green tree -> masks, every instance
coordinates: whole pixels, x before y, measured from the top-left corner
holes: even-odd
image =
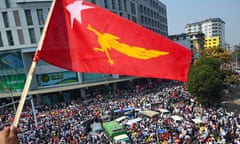
[[[205,104],[211,105],[214,104],[219,104],[219,103],[221,99],[221,89],[223,85],[224,75],[220,70],[220,62],[218,59],[202,56],[197,61],[191,68],[189,75],[189,79],[187,85],[188,89],[193,96],[195,96],[200,103]]]

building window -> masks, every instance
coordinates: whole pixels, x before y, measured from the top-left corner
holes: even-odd
[[[126,0],[123,1],[124,5],[124,10],[127,11],[127,5]]]
[[[150,6],[153,6],[153,2],[154,1],[150,0]]]
[[[140,13],[143,13],[143,6],[141,4],[139,8],[140,9]]]
[[[134,3],[131,3],[131,12],[134,14],[136,14],[136,10],[135,5]]]
[[[5,28],[8,28],[9,27],[9,23],[8,14],[7,12],[2,12],[2,15]]]
[[[21,45],[25,43],[24,40],[24,38],[23,33],[21,29],[18,29],[17,31],[19,42]]]
[[[33,25],[32,17],[31,12],[30,10],[25,10],[25,15],[27,23],[27,25]]]
[[[129,21],[130,19],[130,15],[128,13],[127,17]]]
[[[147,15],[149,16],[150,15],[150,11],[148,7],[147,9]]]
[[[108,8],[108,1],[106,0],[104,0],[104,4],[105,8]]]
[[[40,32],[42,35],[43,29],[43,27],[40,27]]]
[[[38,21],[39,25],[44,25],[43,9],[42,11],[42,9],[38,9],[36,10],[37,12]]]
[[[147,17],[144,17],[144,23],[147,24],[148,24],[147,21]]]
[[[36,43],[36,41],[35,32],[33,28],[29,28],[28,30],[29,32],[30,40],[32,44]]]
[[[120,0],[118,0],[118,4],[119,10],[122,10],[122,1]]]
[[[10,8],[11,6],[12,1],[8,0],[5,0],[6,8]]]
[[[112,0],[112,9],[115,9],[115,0]]]
[[[143,7],[143,13],[146,14],[146,7]]]
[[[13,11],[13,14],[16,26],[21,26],[20,17],[19,16],[19,12],[17,11]]]
[[[136,23],[137,21],[135,16],[132,16],[132,21]]]
[[[143,23],[144,25],[144,18],[141,14],[140,19],[140,23]]]
[[[10,46],[13,46],[14,44],[12,33],[11,31],[6,31],[8,43]]]
[[[0,33],[0,47],[3,47],[3,42],[1,34],[1,31]]]

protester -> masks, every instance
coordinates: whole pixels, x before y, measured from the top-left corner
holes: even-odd
[[[105,93],[96,92],[95,95],[97,99],[94,97],[83,100],[74,100],[69,103],[59,103],[46,106],[44,105],[38,105],[38,125],[36,126],[33,117],[32,111],[29,111],[30,107],[26,105],[19,122],[20,133],[18,134],[19,142],[20,144],[33,143],[46,143],[53,144],[70,143],[85,144],[97,143],[102,144],[107,143],[106,139],[101,134],[97,135],[93,135],[89,132],[91,128],[87,125],[101,117],[103,113],[111,109],[120,109],[124,107],[134,107],[142,110],[149,109],[148,105],[151,103],[159,103],[158,109],[159,108],[169,109],[171,115],[177,115],[182,118],[182,121],[178,122],[166,117],[167,118],[158,118],[156,125],[150,118],[143,118],[142,121],[136,124],[130,129],[128,131],[129,136],[134,143],[156,143],[157,140],[160,143],[216,143],[220,144],[229,143],[237,144],[240,143],[240,117],[233,112],[229,112],[220,107],[207,107],[198,103],[194,98],[185,88],[183,84],[175,81],[161,82],[157,81],[153,81],[149,84],[148,82],[137,83],[136,89],[122,90],[118,88],[117,95]],[[9,109],[6,109],[0,114],[5,116],[0,123],[0,125],[11,125],[15,113]],[[157,133],[158,128],[162,130],[162,133]],[[193,119],[200,120],[194,123]]]

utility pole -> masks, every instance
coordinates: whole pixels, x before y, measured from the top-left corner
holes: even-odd
[[[16,106],[14,102],[13,91],[12,86],[10,86],[10,92],[11,98],[13,105],[14,110],[16,113]]]
[[[234,70],[238,70],[238,57],[236,53],[236,69]]]
[[[36,128],[38,125],[37,119],[35,106],[34,105],[33,96],[30,96],[32,109],[34,119],[35,123]]]

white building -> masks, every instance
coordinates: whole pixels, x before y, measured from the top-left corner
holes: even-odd
[[[212,37],[220,36],[220,45],[221,47],[225,47],[225,23],[222,19],[218,18],[210,18],[202,21],[189,24],[188,23],[185,27],[185,33],[189,34],[192,33],[201,32],[205,34],[205,38]]]

